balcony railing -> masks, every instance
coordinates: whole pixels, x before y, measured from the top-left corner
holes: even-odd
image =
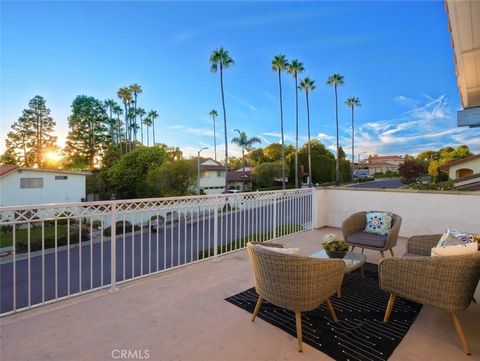
[[[0,258],[0,316],[6,315],[108,287],[114,293],[117,289],[117,284],[212,258],[244,248],[248,241],[267,241],[314,228],[314,189],[298,189],[294,190],[221,195],[62,204],[9,207],[0,207],[0,248],[9,255]]]

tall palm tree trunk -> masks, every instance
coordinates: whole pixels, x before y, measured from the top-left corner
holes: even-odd
[[[296,103],[295,101],[296,121],[296,131],[295,162],[295,188],[298,188],[299,184],[298,179],[298,148],[299,128],[298,105],[298,88],[297,79],[297,75],[295,72],[295,95]]]
[[[125,117],[125,138],[126,142],[125,147],[125,152],[128,152],[128,148],[129,140],[130,129],[128,121],[128,109],[126,101],[124,101]]]
[[[216,162],[217,160],[217,153],[216,136],[216,123],[214,114],[212,117],[213,119],[214,135],[214,158]]]
[[[281,141],[282,149],[281,153],[282,159],[282,189],[286,189],[285,178],[285,157],[284,136],[284,132],[283,111],[283,103],[282,94],[281,75],[281,71],[279,68],[278,73],[279,86],[280,106],[281,130]]]
[[[334,88],[335,92],[335,104],[336,124],[336,175],[336,185],[340,185],[340,168],[339,147],[339,132],[338,111],[338,103],[337,90],[337,86],[336,83]]]
[[[152,120],[152,133],[153,131],[152,138],[152,146],[155,146],[155,120]]]
[[[245,169],[246,167],[245,154],[245,150],[246,149],[242,148],[242,160],[243,164],[242,181],[242,191],[245,191],[246,184],[246,180],[245,179],[246,173]]]
[[[149,146],[149,125],[147,125],[146,128],[147,143],[147,146]]]
[[[141,138],[141,142],[143,146],[144,137],[143,136],[143,120],[141,115],[140,117],[140,122]]]
[[[352,106],[352,166],[353,166],[354,164],[355,160],[354,155],[354,106]],[[354,168],[352,167],[352,176],[353,174],[353,169]]]
[[[308,153],[308,169],[309,179],[308,181],[309,187],[313,185],[312,178],[311,155],[311,145],[310,141],[311,137],[310,128],[310,119],[309,104],[309,100],[308,89],[306,92],[307,116],[307,121],[308,141],[307,149]]]
[[[117,122],[116,139],[117,145],[120,145],[120,151],[121,149],[121,142],[120,144],[121,136],[121,132],[120,117],[118,113],[117,116]]]
[[[228,191],[228,146],[227,125],[226,111],[224,95],[223,74],[223,67],[221,63],[220,66],[220,73],[221,91],[222,103],[224,119],[224,128],[225,150],[225,191]]]

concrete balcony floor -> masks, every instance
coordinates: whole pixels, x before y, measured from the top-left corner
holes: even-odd
[[[252,323],[250,314],[223,299],[253,286],[253,280],[247,255],[245,250],[219,258],[219,262],[207,261],[122,285],[118,293],[110,294],[106,291],[96,292],[7,317],[1,320],[0,357],[1,361],[82,360],[112,360],[112,350],[149,350],[150,360],[257,360],[331,360],[328,356],[305,344],[303,354],[298,353],[295,339],[281,330],[259,319]],[[472,351],[472,356],[464,355],[449,315],[425,305],[409,331],[390,359],[403,361],[414,360],[480,360],[480,304],[472,304],[460,317]],[[302,254],[307,255],[319,249],[322,236],[327,233],[341,233],[338,229],[324,228],[284,238],[279,241],[289,247],[299,247]],[[369,262],[378,262],[379,256],[377,252],[365,251]],[[405,252],[405,239],[401,239],[395,250],[397,256]],[[476,288],[476,299],[480,301],[480,288]]]

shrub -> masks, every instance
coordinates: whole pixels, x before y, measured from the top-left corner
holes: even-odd
[[[132,228],[132,224],[128,221],[117,221],[116,224],[116,233],[117,235],[123,233],[124,225],[125,223],[125,232],[131,232]],[[103,235],[106,236],[111,236],[111,226],[107,227],[103,230]],[[134,228],[134,231],[141,229],[138,225],[134,225],[133,230]]]
[[[80,231],[78,228],[70,227],[70,233],[69,235],[66,227],[58,228],[57,236],[57,245],[58,247],[66,245],[69,243],[70,245],[78,243],[80,238]],[[42,241],[41,236],[32,236],[30,240],[30,252],[42,250]],[[28,242],[27,238],[16,239],[16,253],[24,253],[28,251]],[[46,249],[55,247],[55,234],[46,234],[44,238],[44,248]],[[82,226],[81,237],[81,242],[85,242],[90,240],[89,228],[85,226]]]

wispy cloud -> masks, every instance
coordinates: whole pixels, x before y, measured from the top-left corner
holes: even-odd
[[[213,130],[212,129],[204,128],[197,128],[183,125],[179,124],[179,125],[170,126],[169,129],[181,131],[181,132],[190,134],[198,136],[213,136],[214,134]]]
[[[370,153],[405,153],[414,154],[427,149],[437,149],[447,145],[456,146],[463,144],[469,145],[473,151],[478,151],[480,147],[480,141],[476,141],[480,135],[480,130],[457,127],[455,117],[447,98],[444,94],[435,98],[424,94],[421,100],[412,99],[404,96],[395,96],[394,101],[406,106],[407,110],[397,118],[363,123],[356,131],[356,142],[358,151],[366,151]]]
[[[238,16],[220,19],[208,26],[194,28],[186,30],[173,34],[171,41],[173,43],[181,44],[195,39],[207,33],[215,32],[220,29],[224,31],[227,29],[240,29],[257,27],[259,26],[264,27],[278,23],[285,24],[298,22],[308,18],[312,18],[320,16],[325,16],[330,15],[325,11],[315,11],[297,10],[299,11],[268,12],[260,16],[249,13],[244,16]]]
[[[255,106],[245,99],[237,96],[233,94],[229,93],[227,93],[228,96],[239,104],[245,107],[254,112],[258,111],[257,110],[257,108]]]

